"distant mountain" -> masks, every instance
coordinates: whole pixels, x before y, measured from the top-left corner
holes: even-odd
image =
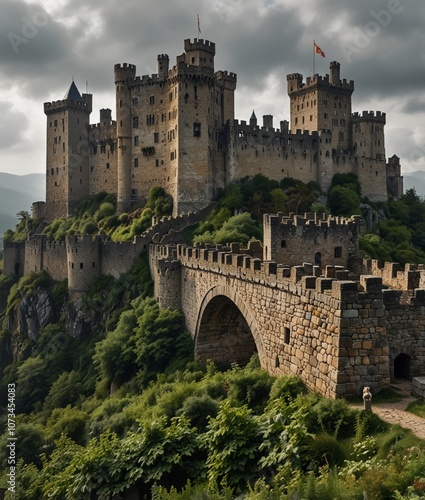
[[[424,197],[425,195],[425,171],[414,171],[416,172],[403,173],[404,181],[404,191],[409,190],[407,189],[415,188],[417,195]]]
[[[16,214],[21,211],[31,211],[32,202],[45,200],[45,174],[30,174],[21,176],[5,173],[0,173],[0,238],[7,229],[14,228],[18,220]]]

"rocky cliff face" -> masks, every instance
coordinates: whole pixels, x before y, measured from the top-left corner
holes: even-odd
[[[35,290],[22,296],[18,304],[7,318],[6,324],[10,334],[3,346],[2,356],[14,361],[22,360],[30,356],[33,348],[37,346],[41,331],[49,324],[60,322],[63,326],[63,335],[77,339],[81,339],[90,334],[93,330],[98,328],[99,324],[105,318],[102,310],[95,311],[84,307],[84,303],[82,298],[62,304],[59,310],[55,306],[49,291],[42,286],[38,286]]]
[[[28,338],[32,344],[36,344],[40,333],[41,329],[51,323],[56,322],[57,317],[51,297],[46,290],[41,287],[37,287],[35,291],[22,298],[16,310],[16,325],[9,326],[15,326],[17,331],[23,336]],[[12,330],[16,329],[8,327]]]

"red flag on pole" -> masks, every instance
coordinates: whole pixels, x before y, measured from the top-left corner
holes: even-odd
[[[314,44],[315,54],[319,54],[323,57],[325,57],[325,54],[319,46],[314,42]]]

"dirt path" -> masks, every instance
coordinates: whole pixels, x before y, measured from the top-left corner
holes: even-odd
[[[394,387],[401,390],[403,395],[403,399],[396,403],[374,403],[372,398],[372,411],[376,414],[383,420],[391,424],[399,425],[404,428],[410,429],[414,433],[420,438],[425,440],[425,419],[408,412],[404,410],[409,404],[417,398],[410,396],[410,383],[404,382],[395,384]],[[362,409],[364,405],[360,404],[353,405],[353,407],[357,409]]]

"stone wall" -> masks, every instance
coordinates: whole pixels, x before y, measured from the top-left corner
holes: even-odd
[[[411,291],[417,288],[425,288],[425,265],[406,264],[403,268],[399,263],[391,262],[386,262],[382,264],[377,260],[373,259],[363,259],[362,273],[369,273],[381,277],[384,284],[385,285],[398,290]]]
[[[327,216],[315,213],[302,216],[291,214],[287,217],[280,214],[265,214],[263,220],[264,244],[264,261],[273,261],[279,264],[286,264],[291,266],[300,264],[302,261],[311,262],[324,268],[328,265],[337,265],[352,269],[358,258],[359,248],[358,250],[359,233],[361,226],[361,216],[354,216],[350,218]]]
[[[4,253],[3,258],[3,273],[6,275],[23,276],[25,271],[25,242],[16,242],[5,240],[3,242]]]
[[[157,269],[153,271],[157,297],[163,307],[168,307],[168,299],[176,307],[180,301],[187,325],[195,340],[196,355],[200,359],[210,358],[219,361],[240,361],[240,350],[253,353],[250,340],[254,339],[262,366],[275,375],[289,373],[301,376],[309,388],[333,398],[351,394],[360,394],[363,386],[367,385],[377,391],[390,383],[389,348],[385,335],[386,331],[385,309],[383,304],[381,279],[371,276],[362,277],[360,283],[314,276],[314,266],[308,264],[289,268],[270,262],[263,263],[249,256],[230,253],[230,249],[190,248],[180,245],[167,248],[151,245],[151,263],[158,261]],[[180,283],[180,300],[174,288],[171,295],[161,293],[171,278],[174,287]],[[225,314],[232,320],[225,326],[219,319]],[[214,315],[214,309],[221,311],[219,315]],[[204,315],[210,319],[206,323],[203,319]],[[214,330],[214,320],[218,326]]]
[[[416,289],[413,294],[407,294],[404,290],[383,290],[383,301],[385,308],[386,332],[386,338],[389,346],[391,367],[394,367],[394,360],[401,354],[409,355],[410,361],[409,377],[425,375],[425,291],[421,289]]]
[[[412,395],[417,397],[420,398],[425,399],[425,377],[418,377],[413,379],[412,384]]]

